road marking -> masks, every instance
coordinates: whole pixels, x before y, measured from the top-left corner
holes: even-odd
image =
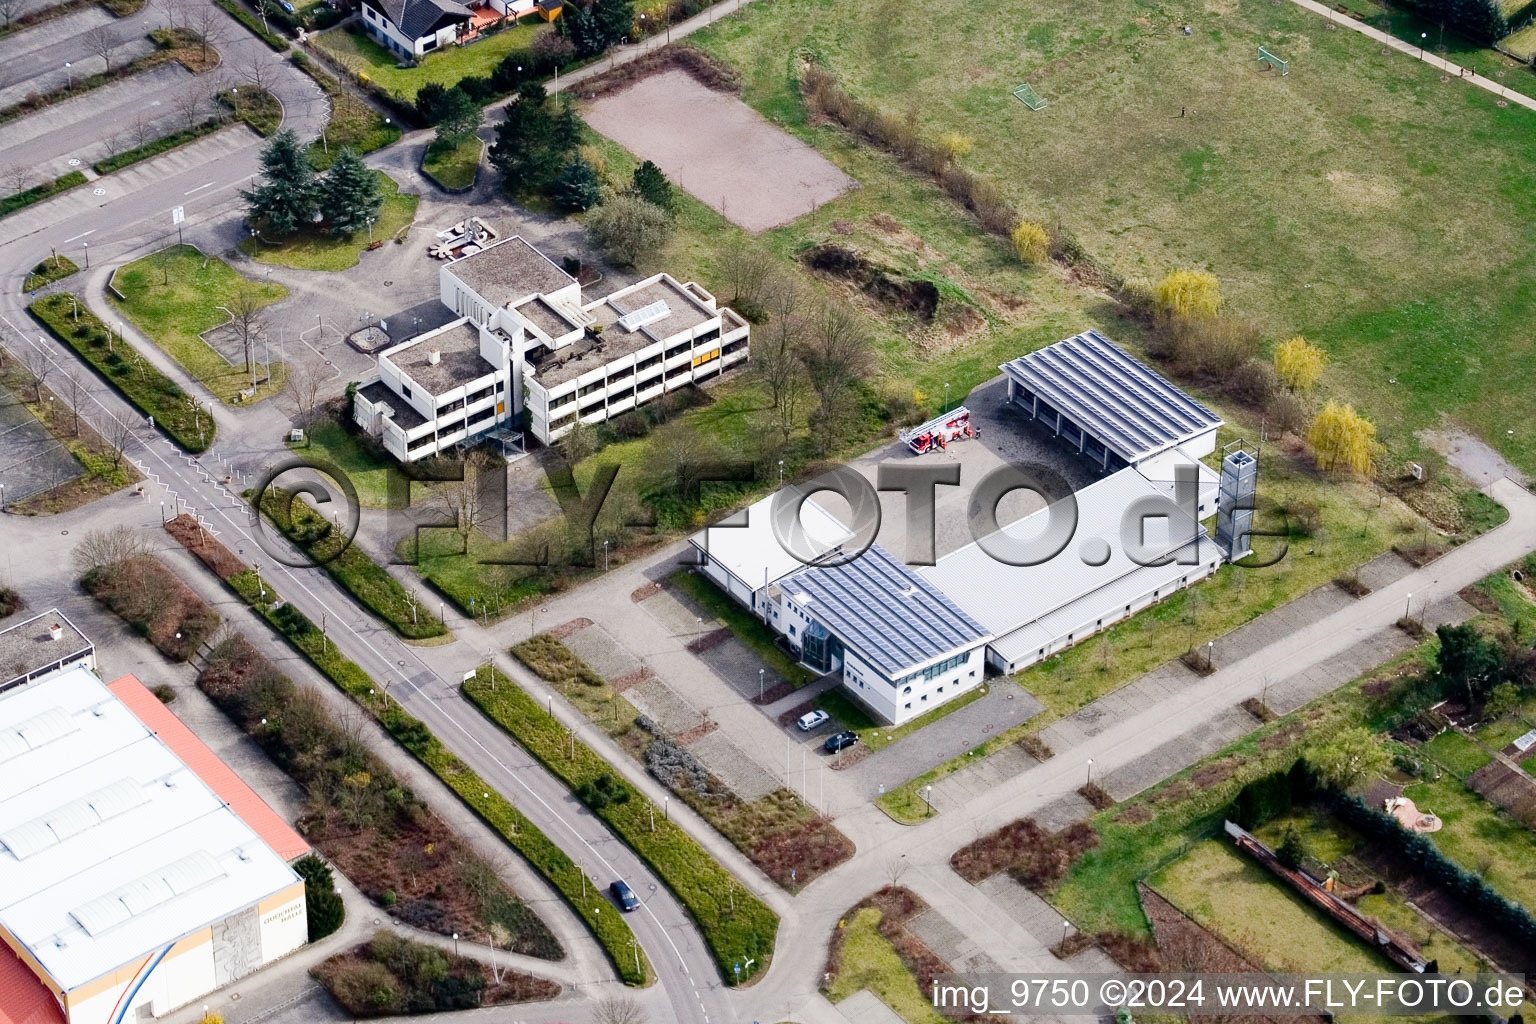
[[[209,187],[215,184],[215,182],[211,181],[184,192],[184,195],[190,195],[201,190]]]
[[[80,239],[94,233],[96,229],[92,229],[62,241],[65,243]]]

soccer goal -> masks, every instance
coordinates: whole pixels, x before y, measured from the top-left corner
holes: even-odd
[[[1289,74],[1288,62],[1269,51],[1262,44],[1258,49],[1258,61],[1266,65],[1266,69],[1279,69],[1283,76]]]
[[[1019,100],[1032,110],[1038,111],[1047,105],[1046,99],[1040,96],[1028,82],[1018,86],[1013,92],[1014,97]]]

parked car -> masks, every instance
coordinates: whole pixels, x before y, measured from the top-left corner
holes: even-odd
[[[287,13],[291,14],[295,13],[295,9],[292,3],[287,0],[279,0],[280,5]]]
[[[829,754],[835,754],[848,747],[858,743],[858,737],[856,733],[850,730],[845,730],[829,737],[824,744],[824,750]]]
[[[797,721],[798,728],[803,731],[810,731],[824,724],[830,720],[830,716],[826,711],[818,709],[802,715]]]
[[[623,880],[615,880],[610,887],[611,894],[616,903],[626,912],[637,910],[640,906],[640,902],[630,887]]]

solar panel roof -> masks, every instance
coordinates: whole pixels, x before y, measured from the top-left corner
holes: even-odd
[[[988,640],[991,634],[940,591],[876,544],[861,556],[842,566],[813,568],[788,578],[781,584],[787,595],[890,679],[910,669]]]
[[[1132,463],[1200,435],[1224,422],[1220,417],[1095,330],[1089,330],[1001,365],[1002,372],[1072,419],[1115,454]]]

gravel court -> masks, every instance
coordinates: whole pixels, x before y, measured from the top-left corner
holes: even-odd
[[[755,234],[785,224],[854,188],[858,184],[811,147],[783,132],[736,97],[708,89],[684,71],[670,70],[644,79],[633,85],[590,103],[585,116],[589,124],[642,158],[654,161],[675,183],[735,223]]]

